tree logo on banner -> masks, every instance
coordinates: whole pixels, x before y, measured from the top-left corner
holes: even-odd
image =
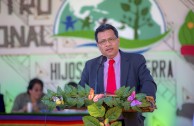
[[[180,29],[179,34],[179,40],[181,44],[181,53],[187,61],[193,64],[194,64],[194,12],[191,11],[193,10],[190,10],[187,15],[183,24]]]
[[[68,0],[70,1],[65,1],[62,5],[56,18],[54,29],[54,35],[57,37],[72,38],[80,38],[85,41],[78,42],[81,39],[77,39],[76,43],[74,47],[82,48],[86,48],[96,46],[96,42],[94,40],[94,31],[100,24],[107,23],[114,25],[118,29],[120,38],[120,48],[127,51],[138,51],[142,52],[148,50],[166,36],[168,33],[164,19],[160,9],[157,4],[154,0],[118,0],[113,2],[112,0],[79,0],[78,4],[76,0]]]

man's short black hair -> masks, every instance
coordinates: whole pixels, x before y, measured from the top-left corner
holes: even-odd
[[[109,29],[113,30],[114,33],[117,38],[118,38],[118,33],[117,29],[113,26],[109,24],[103,24],[101,25],[96,29],[95,34],[95,39],[97,43],[98,41],[98,40],[97,36],[99,32],[104,32],[102,31],[111,30]]]

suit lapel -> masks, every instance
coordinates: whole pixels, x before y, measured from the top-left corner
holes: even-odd
[[[126,85],[127,83],[127,79],[129,78],[126,78],[130,75],[128,75],[129,67],[129,60],[128,62],[129,58],[127,57],[126,57],[124,52],[120,51],[121,57],[121,72],[120,76],[121,74],[120,80],[121,84],[121,88],[123,86],[128,86]]]

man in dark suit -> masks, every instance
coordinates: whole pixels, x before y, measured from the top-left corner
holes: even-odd
[[[79,84],[83,85],[87,84],[95,90],[95,93],[105,93],[109,92],[110,88],[108,79],[109,77],[109,69],[110,63],[109,65],[110,60],[115,60],[113,61],[114,73],[114,82],[116,86],[116,89],[121,88],[119,87],[126,86],[135,87],[136,89],[136,93],[144,93],[148,96],[153,96],[154,98],[157,96],[155,96],[157,88],[155,83],[149,71],[146,66],[146,62],[145,58],[141,55],[140,54],[126,53],[120,50],[119,49],[119,44],[120,42],[117,29],[111,25],[107,24],[103,24],[96,29],[95,33],[95,37],[97,44],[98,47],[102,54],[102,55],[96,58],[87,61],[83,70],[81,78]],[[130,125],[137,126],[144,126],[144,117],[140,114],[142,113],[123,113],[125,124],[126,126]],[[111,89],[115,91],[115,88]]]
[[[3,96],[4,95],[0,94],[0,113],[3,112],[5,112],[5,107],[4,103]]]

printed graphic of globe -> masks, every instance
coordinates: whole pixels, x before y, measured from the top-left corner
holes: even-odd
[[[81,43],[76,45],[76,47],[87,48],[91,46],[96,46],[96,43],[94,39],[94,31],[100,24],[107,23],[111,24],[117,28],[119,32],[120,40],[120,48],[130,51],[138,50],[139,51],[148,50],[152,46],[157,43],[168,33],[166,30],[166,26],[160,9],[154,0],[147,0],[149,1],[141,0],[118,0],[113,2],[112,0],[70,0],[64,2],[61,7],[56,18],[54,29],[54,35],[60,37],[75,37],[85,39],[85,43]]]

